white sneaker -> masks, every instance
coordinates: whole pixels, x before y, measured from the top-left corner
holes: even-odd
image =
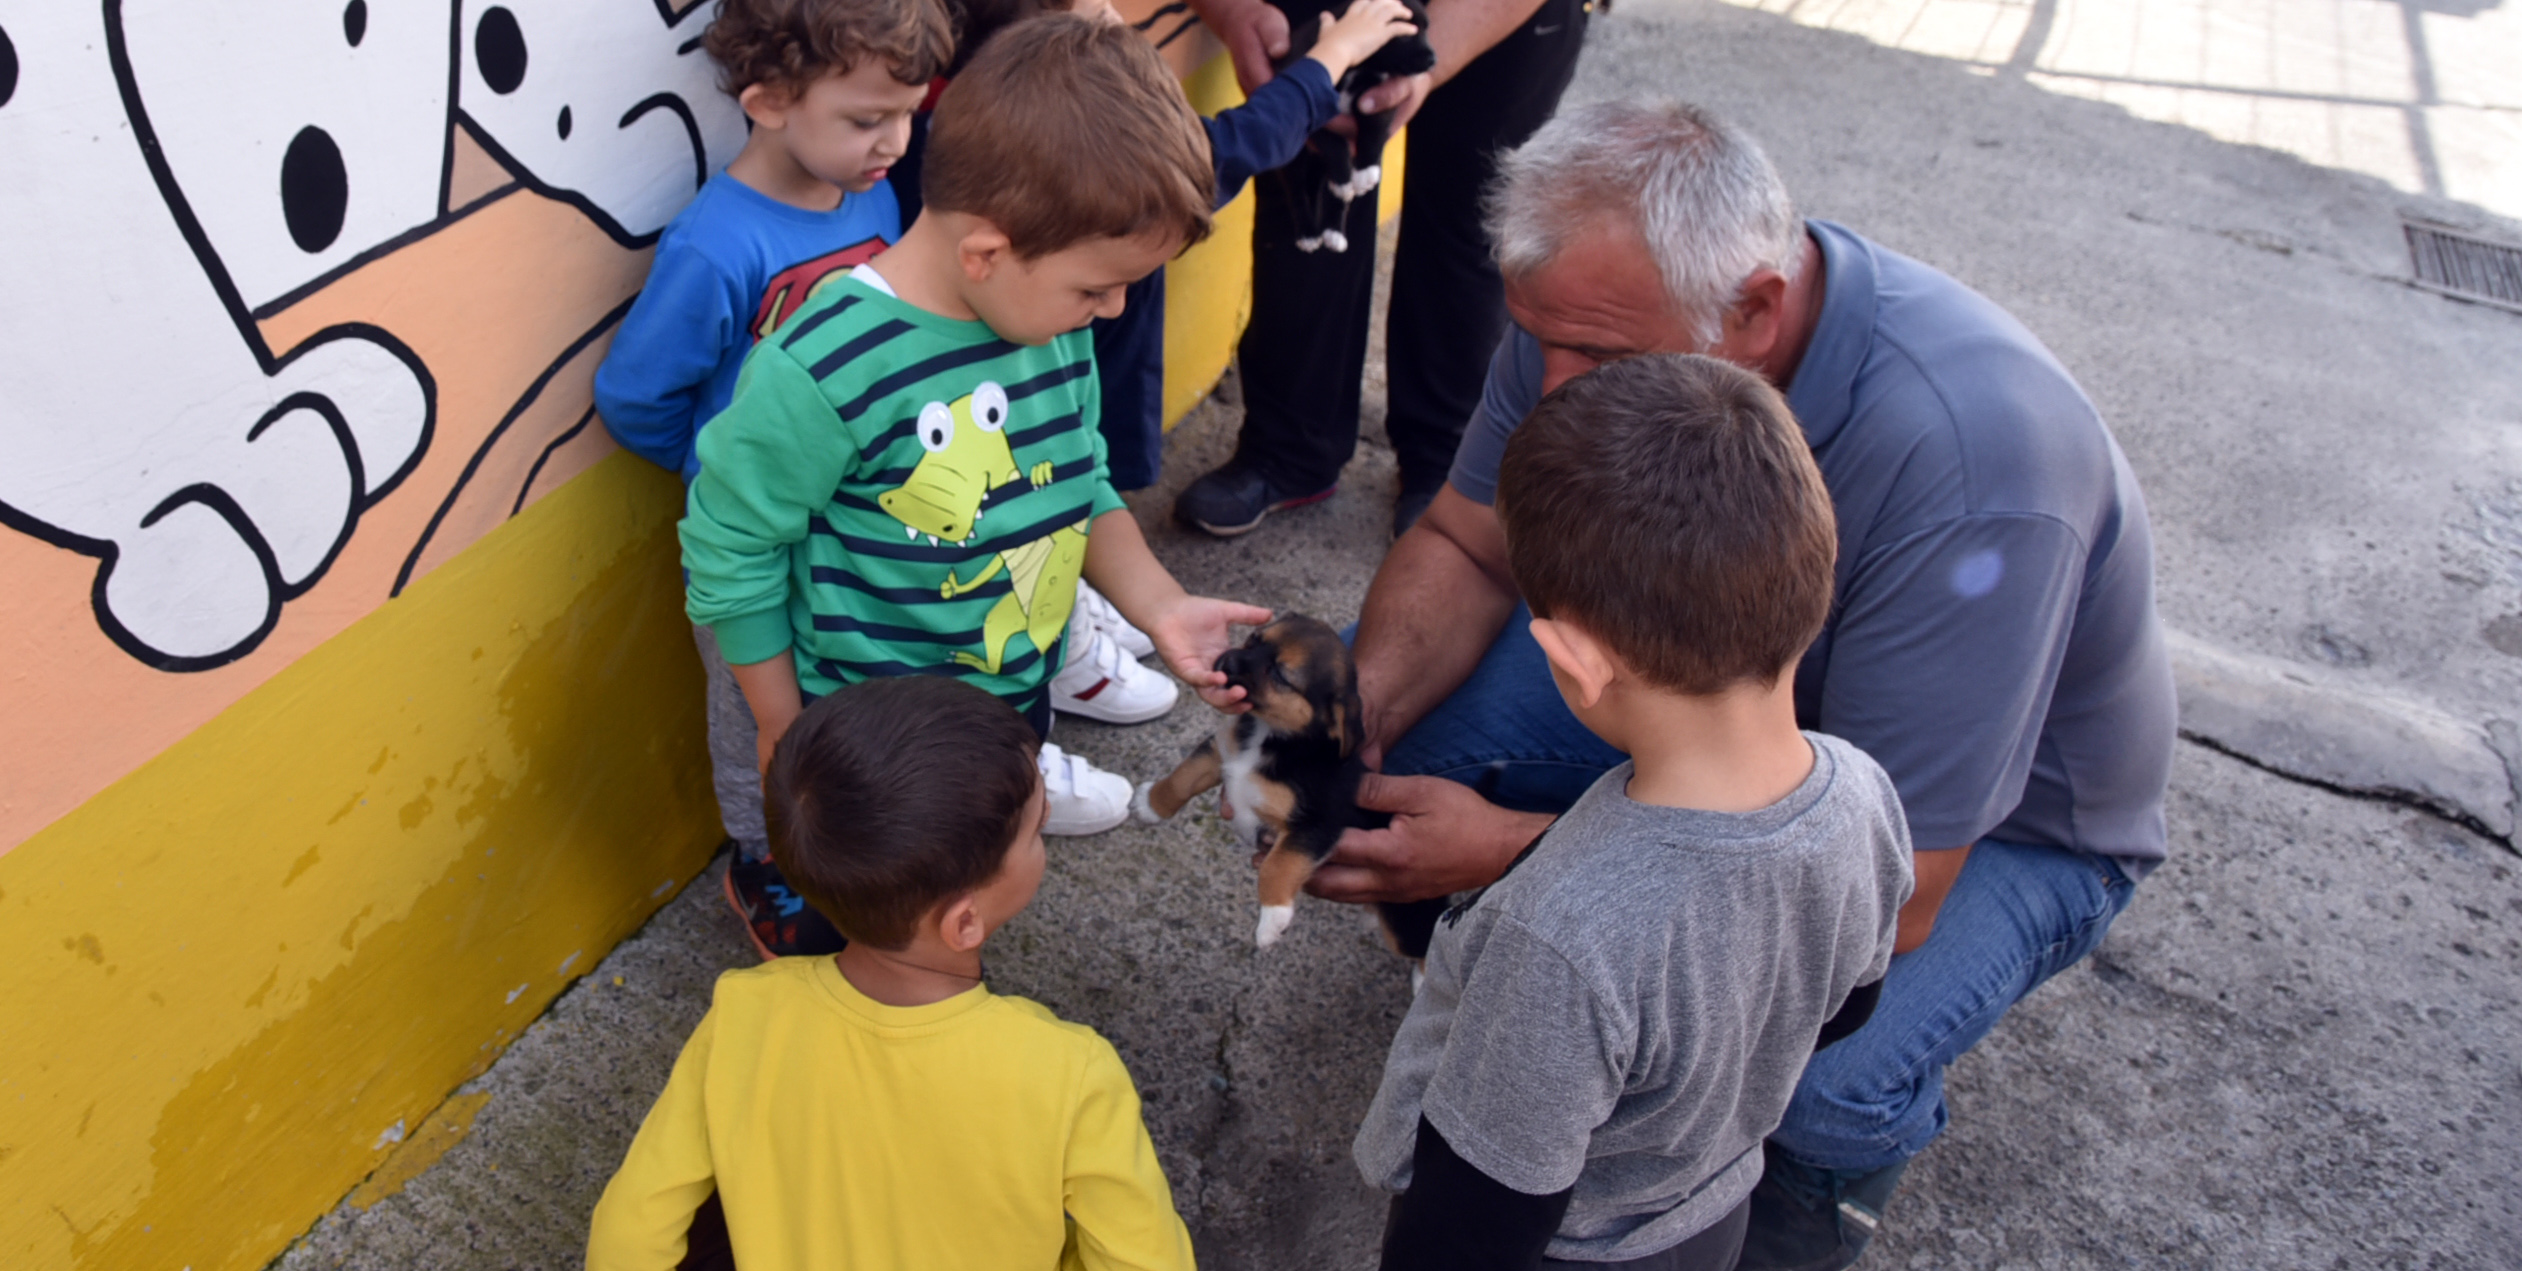
[[[1081,579],[1077,585],[1076,610],[1084,612],[1090,624],[1113,637],[1132,658],[1143,658],[1155,652],[1152,639],[1128,621],[1108,599]]]
[[[1050,682],[1052,706],[1058,710],[1113,724],[1133,724],[1165,715],[1178,700],[1179,688],[1171,676],[1145,666],[1129,656],[1116,639],[1087,621],[1083,612],[1073,613],[1069,630],[1065,666]]]
[[[1128,780],[1097,768],[1081,757],[1067,754],[1054,744],[1044,743],[1037,759],[1045,783],[1046,809],[1042,833],[1057,836],[1083,836],[1113,829],[1129,817],[1133,787]]]

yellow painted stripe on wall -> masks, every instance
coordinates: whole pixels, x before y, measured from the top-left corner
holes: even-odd
[[[673,524],[682,500],[675,478],[619,453],[544,499],[0,861],[0,1267],[237,1270],[259,1267],[360,1180],[461,1081],[483,1069],[550,1001],[700,869],[721,837],[701,742],[701,679],[681,607]]]
[[[1254,199],[1250,185],[1216,215],[1212,235],[1167,266],[1164,397],[1162,417],[1168,430],[1190,412],[1215,386],[1232,360],[1237,340],[1249,317],[1252,264],[1250,252]],[[1234,77],[1230,59],[1220,53],[1183,81],[1185,91],[1195,109],[1205,117],[1240,104],[1244,99]]]

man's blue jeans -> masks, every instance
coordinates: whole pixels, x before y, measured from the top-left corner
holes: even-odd
[[[1382,769],[1387,774],[1440,776],[1472,787],[1492,802],[1517,811],[1561,813],[1605,772],[1628,758],[1599,739],[1573,716],[1556,688],[1545,658],[1529,634],[1530,611],[1520,603],[1469,678],[1387,751]]]
[[[1922,947],[1892,960],[1876,1010],[1863,1028],[1814,1056],[1773,1139],[1798,1161],[1832,1170],[1868,1172],[1906,1160],[1925,1148],[1948,1122],[1942,1079],[1948,1065],[1983,1037],[2015,1002],[2092,950],[2131,897],[2134,885],[2111,860],[2057,848],[1988,840],[1978,843],[1940,910],[1934,933]],[[1528,630],[1530,613],[1520,605],[1467,681],[1388,751],[1383,771],[1399,775],[1435,775],[1471,786],[1495,803],[1521,811],[1561,812],[1625,755],[1599,740],[1569,713]]]

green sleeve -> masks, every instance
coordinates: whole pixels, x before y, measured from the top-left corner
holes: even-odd
[[[681,1053],[666,1086],[642,1124],[624,1160],[594,1209],[586,1255],[586,1271],[673,1271],[684,1258],[693,1215],[716,1189],[703,1097],[716,1016],[714,1010],[703,1019]]]
[[[747,357],[729,406],[702,429],[697,447],[700,464],[679,529],[687,578],[687,611],[693,622],[712,627],[727,663],[745,666],[777,656],[794,643],[788,616],[792,548],[806,538],[811,518],[828,506],[841,477],[855,456],[855,447],[813,376],[775,342],[764,342]]]
[[[1140,1102],[1127,1070],[1109,1042],[1097,1036],[1084,1071],[1065,1158],[1064,1204],[1072,1229],[1062,1260],[1063,1271],[1191,1271],[1194,1265],[1192,1246],[1142,1120]]]

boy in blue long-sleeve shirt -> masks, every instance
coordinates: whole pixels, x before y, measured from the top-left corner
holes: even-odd
[[[740,365],[756,341],[800,309],[814,289],[881,251],[901,235],[902,221],[885,173],[909,147],[911,118],[954,52],[954,21],[941,0],[724,0],[703,41],[724,89],[736,98],[753,126],[745,147],[663,231],[646,286],[626,316],[595,378],[595,403],[619,444],[692,482],[697,473],[696,437],[732,396]],[[708,681],[710,750],[723,824],[740,850],[727,879],[729,897],[764,955],[837,951],[840,938],[784,881],[768,858],[753,722],[707,628],[694,629]]]
[[[595,377],[595,395],[603,420],[620,445],[690,480],[696,472],[695,439],[701,426],[727,404],[742,360],[757,339],[798,309],[818,284],[861,263],[898,238],[903,221],[885,175],[910,145],[910,119],[954,50],[952,19],[941,0],[727,0],[704,39],[722,81],[753,123],[747,145],[664,230],[646,283]]]

